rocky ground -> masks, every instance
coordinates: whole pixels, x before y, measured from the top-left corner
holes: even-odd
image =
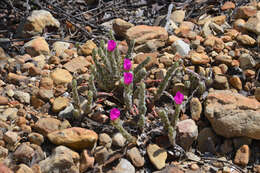
[[[0,26],[0,139],[0,172],[7,173],[13,172],[22,173],[52,173],[103,172],[118,173],[153,172],[157,173],[176,172],[213,172],[224,173],[247,172],[260,172],[260,86],[259,81],[260,53],[260,3],[243,1],[222,1],[218,2],[204,0],[173,2],[174,6],[168,21],[166,16],[170,2],[143,1],[139,4],[121,1],[77,1],[62,7],[63,1],[50,3],[38,1],[23,3],[0,2],[0,22],[5,25]],[[152,59],[145,67],[149,73],[146,79],[148,99],[154,95],[168,68],[175,62],[182,59],[184,67],[182,72],[171,79],[164,95],[154,106],[160,109],[165,108],[174,112],[174,102],[171,98],[180,90],[185,96],[185,100],[177,127],[177,144],[183,149],[170,147],[167,135],[157,114],[152,109],[147,112],[147,122],[145,130],[141,134],[135,127],[135,118],[139,114],[130,114],[123,116],[125,128],[138,139],[137,145],[128,145],[125,138],[110,124],[109,110],[116,106],[126,112],[124,105],[115,90],[105,92],[98,88],[99,93],[93,104],[92,110],[79,121],[72,114],[75,101],[72,96],[72,80],[76,78],[81,101],[86,100],[89,88],[90,67],[93,63],[92,50],[98,47],[101,39],[107,39],[109,29],[113,31],[118,41],[117,47],[123,57],[128,51],[127,41],[136,40],[132,61],[134,68],[148,56]],[[79,11],[82,18],[76,18]],[[26,20],[21,20],[24,13]]]

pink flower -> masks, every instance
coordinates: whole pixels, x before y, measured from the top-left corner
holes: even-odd
[[[109,52],[115,51],[114,50],[116,47],[116,42],[113,40],[109,40],[108,43],[107,48]]]
[[[179,105],[180,104],[182,104],[184,97],[184,95],[180,92],[178,91],[174,97],[174,99],[175,103]]]
[[[119,118],[120,114],[120,113],[119,109],[116,108],[112,108],[110,111],[110,118],[112,121],[118,118]]]
[[[125,60],[124,58],[124,70],[129,71],[131,69],[132,63],[131,65],[131,60],[126,58]]]
[[[130,72],[124,72],[124,82],[127,86],[128,85],[133,81],[133,74]]]

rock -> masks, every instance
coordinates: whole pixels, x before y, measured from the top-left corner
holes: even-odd
[[[66,68],[69,71],[73,73],[83,69],[83,68],[88,67],[92,64],[85,58],[81,56],[77,56],[79,57],[74,58],[65,64],[63,65],[65,69]]]
[[[143,167],[144,163],[145,162],[144,157],[142,157],[138,149],[136,148],[138,147],[135,147],[131,148],[131,149],[127,151],[127,157],[129,157],[129,158],[135,167]]]
[[[30,94],[22,91],[15,91],[14,96],[16,98],[22,103],[24,103],[29,104],[30,102]]]
[[[33,60],[37,63],[37,67],[41,69],[43,69],[46,63],[45,60],[46,62],[46,57],[44,55],[40,55],[33,58]]]
[[[187,119],[182,121],[181,121],[177,123],[177,143],[186,151],[188,151],[190,148],[193,142],[197,139],[198,135],[198,128],[195,122],[191,119]]]
[[[218,34],[223,34],[224,32],[224,31],[223,27],[220,26],[215,23],[211,22],[209,25],[210,28]]]
[[[170,17],[171,20],[176,23],[182,23],[185,17],[185,11],[183,10],[176,10],[174,11],[173,11]]]
[[[87,40],[89,41],[85,41],[87,42],[81,46],[80,45],[79,54],[82,54],[84,56],[92,55],[92,53],[93,49],[97,48],[96,44],[91,40]]]
[[[244,145],[240,147],[237,151],[235,156],[234,163],[242,166],[246,166],[248,163],[249,162],[250,150],[248,145]]]
[[[96,146],[94,157],[95,155],[95,161],[100,165],[104,163],[106,163],[104,162],[108,159],[109,155],[109,152],[106,147],[102,146],[98,146],[97,148]]]
[[[229,89],[229,84],[226,76],[216,75],[214,80],[213,85],[214,89]]]
[[[73,78],[71,74],[66,70],[64,69],[60,69],[59,68],[55,69],[51,74],[51,77],[55,84],[65,84],[70,83],[72,82],[72,78]]]
[[[175,165],[172,164],[159,171],[155,171],[152,173],[184,173],[182,170],[175,166]]]
[[[243,26],[243,28],[244,28],[249,31],[253,32],[258,35],[260,35],[260,12],[257,12],[256,16],[254,16],[250,17],[247,21]]]
[[[104,146],[107,148],[110,148],[112,144],[112,140],[109,135],[105,133],[101,133],[100,135],[99,133],[99,145]]]
[[[215,51],[219,52],[223,50],[225,46],[223,40],[220,38],[210,35],[211,36],[209,36],[205,39],[204,43],[203,43],[205,47],[207,46],[212,47]]]
[[[0,146],[0,159],[3,160],[8,156],[8,149],[4,148],[5,147]],[[1,172],[1,171],[0,170],[0,172]]]
[[[215,57],[215,61],[219,64],[223,64],[221,63],[228,65],[226,66],[231,66],[232,64],[232,57],[226,54],[221,53],[219,54]]]
[[[29,141],[32,143],[40,146],[44,141],[44,139],[43,135],[42,135],[38,133],[32,132],[34,133],[30,133],[28,136]]]
[[[6,166],[3,162],[0,162],[0,172],[3,173],[13,173],[13,171]]]
[[[218,138],[211,128],[205,127],[207,128],[203,128],[199,133],[197,141],[198,141],[198,150],[203,153],[207,152],[214,153],[212,154],[216,153],[216,146],[219,140]]]
[[[40,88],[38,92],[39,97],[43,100],[45,101],[49,101],[50,99],[54,97],[54,95],[53,90],[49,90],[42,88]]]
[[[31,168],[24,164],[19,164],[18,169],[17,167],[16,173],[33,173],[33,170]]]
[[[118,164],[115,168],[116,169],[111,172],[112,173],[135,173],[135,167],[127,160],[123,158],[122,158]]]
[[[43,136],[47,136],[47,134],[58,130],[63,129],[61,128],[62,126],[62,122],[59,120],[55,118],[40,118],[36,123],[34,127],[39,133],[45,135]]]
[[[257,87],[255,90],[254,95],[256,99],[260,102],[260,87]]]
[[[252,46],[256,43],[256,40],[251,37],[247,35],[240,35],[236,37],[237,40],[241,42],[241,43],[245,45]]]
[[[241,6],[237,9],[236,18],[240,18],[247,19],[250,17],[255,16],[257,12],[257,9],[255,7],[251,6]]]
[[[159,40],[165,42],[166,42],[168,38],[168,34],[166,30],[164,28],[156,26],[149,26],[143,25],[140,25],[132,27],[131,28],[127,30],[126,34],[126,38],[129,40],[135,40],[136,45],[139,45],[145,43],[149,40],[153,40],[154,39]]]
[[[8,98],[4,96],[0,96],[0,105],[7,105],[9,102]]]
[[[198,121],[200,119],[202,111],[202,107],[201,103],[198,98],[194,97],[193,97],[190,102],[190,109],[191,115],[193,120]]]
[[[134,25],[119,18],[115,19],[113,21],[113,29],[116,35],[117,35],[124,38],[126,37],[126,34],[127,30],[134,26]]]
[[[40,84],[40,88],[43,88],[47,90],[52,90],[53,88],[53,80],[51,78],[47,77],[42,77],[44,78],[41,78]]]
[[[21,144],[20,144],[18,148],[17,148],[13,154],[14,158],[23,163],[29,163],[32,159],[35,153],[33,148],[26,144],[27,143],[23,143]]]
[[[255,165],[253,171],[256,173],[260,173],[260,165]]]
[[[117,133],[113,136],[112,141],[112,145],[116,147],[121,147],[125,146],[126,139],[123,137],[121,133]]]
[[[17,114],[18,110],[17,108],[9,108],[5,109],[5,110],[0,117],[1,120],[6,121],[7,119],[14,120],[17,118]]]
[[[150,57],[150,59],[149,63],[145,66],[147,69],[151,69],[154,65],[155,66],[159,65],[158,58],[157,60],[158,54],[159,53],[141,53],[143,54],[139,54],[134,57],[134,62],[135,64],[139,64],[144,61],[147,57]]]
[[[31,105],[36,109],[38,109],[42,107],[45,103],[44,101],[39,98],[35,97],[37,96],[32,95],[30,101],[31,101]]]
[[[54,55],[58,57],[63,55],[65,50],[68,49],[69,49],[70,45],[70,43],[59,41],[57,41],[53,43],[52,47],[52,51],[54,54]]]
[[[225,11],[223,10],[234,9],[235,8],[235,4],[233,2],[229,1],[227,1],[227,3],[226,1],[222,7],[221,5],[221,10],[222,10]]]
[[[239,57],[238,61],[239,60],[240,67],[244,70],[253,68],[254,66],[255,68],[256,63],[252,56],[250,54],[244,53]]]
[[[80,169],[79,167],[80,172],[84,172],[88,170],[89,168],[93,168],[94,166],[94,161],[95,161],[94,157],[91,156],[89,151],[87,150],[83,150],[80,156]]]
[[[53,143],[57,145],[63,145],[71,148],[75,150],[80,150],[88,148],[88,149],[92,149],[98,139],[98,136],[94,131],[78,127],[72,127],[74,128],[62,129],[64,130],[59,130],[52,132],[50,132],[47,136],[49,140]]]
[[[210,92],[207,98],[205,105],[205,115],[210,122],[215,132],[220,135],[228,138],[233,137],[237,137],[244,136],[249,137],[255,139],[260,139],[260,134],[258,133],[260,129],[260,113],[259,111],[260,107],[260,103],[255,99],[251,99],[243,96],[237,93],[233,93],[227,90],[221,90],[217,91]]]
[[[165,162],[167,157],[167,153],[165,149],[161,148],[155,144],[149,144],[147,148],[147,153],[149,158],[151,162],[156,168],[157,169],[159,170],[165,167]]]
[[[58,115],[58,117],[62,118],[65,119],[63,118],[68,118],[68,119],[72,117],[73,116],[73,112],[74,108],[73,104],[69,103],[67,107],[59,112]]]
[[[50,51],[48,43],[45,41],[44,37],[37,37],[32,40],[28,42],[24,45],[24,47],[27,53],[33,57],[43,54],[43,55],[47,55],[50,54]]]
[[[28,72],[30,76],[34,76],[41,75],[42,72],[40,68],[33,66],[31,66],[28,70]]]
[[[18,141],[19,137],[17,133],[16,132],[8,131],[3,135],[3,137],[4,141],[8,143],[13,145],[14,144]]]
[[[25,22],[20,24],[21,29],[19,30],[23,32],[21,34],[24,36],[28,35],[30,36],[34,36],[42,33],[44,28],[47,26],[55,27],[59,28],[60,26],[60,25],[59,21],[54,18],[51,13],[45,10],[34,10],[31,15],[31,16],[28,17]]]
[[[156,52],[158,48],[163,47],[165,44],[165,42],[157,39],[151,39],[153,40],[149,40],[143,44],[139,45],[138,45],[133,49],[137,52],[141,52],[145,53]]]
[[[7,81],[11,83],[16,84],[20,82],[25,81],[27,79],[29,79],[25,76],[19,75],[12,73],[8,73],[7,77]]]
[[[191,51],[190,56],[192,64],[196,65],[200,65],[209,63],[210,61],[210,59],[206,54],[194,52],[195,51]]]
[[[240,90],[242,89],[242,83],[239,77],[238,76],[234,76],[230,78],[229,81],[230,83],[235,89]]]
[[[190,53],[190,45],[186,43],[180,39],[178,40],[176,40],[172,45],[172,47],[175,51],[176,52],[180,54],[181,56],[185,56],[188,55],[189,51]]]
[[[50,156],[46,158],[46,159],[39,162],[39,165],[41,169],[41,173],[59,172],[63,172],[66,167],[66,172],[73,173],[79,173],[79,158],[80,160],[79,154],[64,146],[59,146],[55,148]]]
[[[69,102],[69,99],[67,97],[63,97],[62,96],[55,98],[55,99],[52,106],[52,111],[57,113],[58,112],[59,112],[68,106]]]
[[[202,31],[202,33],[204,37],[208,37],[208,36],[212,35],[212,30],[211,32],[210,25],[211,21],[207,21],[203,26]]]

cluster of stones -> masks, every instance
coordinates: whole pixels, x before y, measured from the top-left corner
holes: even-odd
[[[177,126],[177,143],[187,151],[191,149],[193,143],[196,139],[198,148],[202,153],[209,152],[216,154],[219,147],[222,155],[237,150],[233,163],[243,166],[248,164],[250,156],[250,145],[253,140],[260,140],[260,88],[258,83],[254,81],[259,64],[257,60],[245,46],[260,46],[260,2],[246,6],[238,7],[235,20],[232,24],[228,24],[225,15],[212,17],[206,16],[195,22],[184,21],[185,11],[180,10],[174,11],[171,15],[171,24],[174,34],[170,35],[163,27],[142,25],[136,26],[120,19],[113,20],[112,28],[115,34],[127,40],[136,40],[135,54],[132,66],[136,66],[149,55],[152,61],[145,67],[151,71],[150,79],[162,79],[167,69],[175,61],[182,58],[188,68],[203,76],[208,76],[211,68],[215,77],[208,96],[203,107],[199,98],[194,97],[190,102],[191,115],[183,115]],[[4,165],[6,165],[19,173],[24,172],[46,173],[65,170],[72,173],[83,172],[94,167],[94,164],[100,165],[104,164],[117,148],[125,147],[126,141],[120,133],[115,134],[97,133],[92,130],[79,127],[72,127],[68,120],[58,120],[54,115],[64,119],[73,108],[68,86],[72,81],[72,74],[76,71],[81,79],[88,80],[90,67],[94,63],[91,56],[92,50],[98,46],[91,40],[77,48],[72,44],[64,42],[55,42],[50,46],[43,37],[36,37],[23,45],[26,54],[10,57],[0,48],[1,73],[6,75],[5,81],[1,76],[0,117],[0,157],[4,164],[0,164],[0,170],[7,172],[13,172]],[[42,33],[45,26],[59,27],[60,23],[47,11],[34,11],[21,26],[21,36],[35,35]],[[133,173],[142,168],[147,161],[136,146],[128,150],[125,158],[121,159],[112,172]],[[149,160],[159,172],[168,171],[182,171],[174,167],[166,167],[167,151],[161,145],[166,138],[159,136],[157,144],[149,144],[146,149]],[[188,96],[191,91],[183,83],[189,80],[189,76],[185,75],[180,83],[173,82],[169,92],[174,95],[178,90]],[[109,123],[108,115],[98,113],[92,115],[92,119],[101,123]],[[46,157],[44,146],[47,140],[58,146]],[[122,54],[127,53],[127,45],[125,41],[121,41],[117,46]],[[203,125],[200,130],[197,124],[202,122],[200,116],[205,116],[212,126]],[[231,2],[226,2],[220,10],[233,10],[236,6]],[[255,91],[254,96],[246,97],[237,93],[241,91]],[[227,75],[229,69],[238,68],[243,70],[234,75]],[[195,164],[191,164],[190,168],[194,170],[201,169]],[[229,167],[224,167],[222,172],[231,172]],[[221,143],[220,136],[225,137],[225,142]],[[102,109],[102,105],[96,105],[97,110]],[[256,166],[255,170],[260,172],[260,166]],[[149,91],[157,90],[151,87]],[[88,93],[82,92],[83,97]],[[256,38],[251,36],[253,34],[258,36]],[[30,27],[30,31],[25,30]],[[20,164],[15,166],[15,162]]]

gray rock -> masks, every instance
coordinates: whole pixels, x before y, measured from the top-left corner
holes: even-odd
[[[97,148],[96,146],[94,157],[95,157],[95,161],[99,164],[103,164],[107,159],[109,156],[109,152],[106,147],[102,146],[98,146]]]
[[[28,104],[30,103],[30,94],[25,92],[19,91],[15,91],[14,95],[15,99],[16,97],[20,102]]]
[[[144,158],[145,157],[142,157],[137,147],[135,147],[131,148],[131,149],[127,151],[127,155],[130,159],[131,161],[134,165],[134,166],[138,167],[142,167],[143,166],[145,161]]]
[[[252,56],[246,53],[244,53],[238,58],[240,59],[238,59],[240,63],[240,67],[244,70],[249,69],[255,67],[256,63]]]
[[[112,145],[116,147],[123,147],[125,144],[126,140],[122,135],[121,133],[117,133],[113,136],[112,141]]]
[[[106,146],[104,147],[110,148],[112,144],[112,140],[110,136],[109,135],[105,133],[101,133],[100,135],[99,133],[99,145]]]
[[[70,102],[69,105],[63,110],[59,112],[58,117],[62,118],[66,118],[64,119],[69,118],[70,118],[74,115],[73,114],[74,107]]]
[[[175,41],[172,45],[172,48],[182,56],[184,56],[188,55],[188,54],[190,50],[190,45],[181,40],[179,40]]]
[[[119,163],[116,167],[115,170],[112,171],[112,173],[135,173],[135,169],[133,165],[127,160],[122,158]]]

